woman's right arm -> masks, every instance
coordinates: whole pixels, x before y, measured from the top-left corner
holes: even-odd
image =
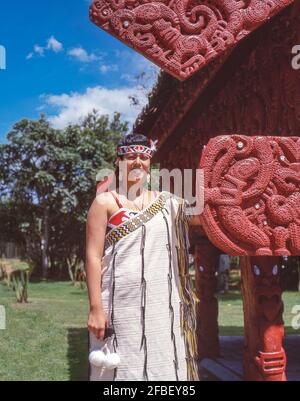
[[[101,262],[104,250],[104,246],[107,223],[107,208],[105,200],[107,194],[100,194],[94,201],[88,213],[86,228],[86,261],[85,265],[87,281],[87,285],[89,296],[90,310],[88,322],[88,328],[97,338],[103,340],[105,328],[107,325],[107,317],[102,307],[101,290]]]

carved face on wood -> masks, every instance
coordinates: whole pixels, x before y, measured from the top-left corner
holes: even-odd
[[[282,290],[280,286],[280,267],[277,258],[254,258],[252,260],[252,270],[255,282],[255,286],[256,306],[258,314],[265,317],[270,322],[274,322],[277,318],[281,316],[283,305],[281,298]]]

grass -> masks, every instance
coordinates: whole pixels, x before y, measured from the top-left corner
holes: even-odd
[[[218,295],[219,305],[219,329],[220,335],[226,336],[239,335],[244,335],[243,309],[243,305],[240,290],[241,273],[239,269],[234,269],[230,271],[229,283],[230,291],[228,294]],[[300,329],[296,330],[292,328],[292,320],[296,316],[292,314],[292,310],[295,305],[300,305],[300,292],[284,292],[283,295],[284,309],[285,335],[294,334],[300,335]]]
[[[0,380],[52,380],[68,381],[73,380],[87,380],[88,365],[87,337],[86,322],[88,309],[87,292],[73,286],[67,282],[42,282],[29,284],[29,303],[25,305],[16,304],[14,292],[0,283],[0,305],[5,305],[7,318],[7,329],[0,332],[0,353],[1,357],[0,372]],[[242,303],[240,294],[236,289],[225,295],[219,296],[219,309],[220,335],[243,335],[243,322]],[[291,309],[296,303],[300,304],[300,293],[284,293],[285,313],[284,317],[287,325],[286,334],[300,334],[300,330],[296,331],[290,328],[292,316]]]
[[[219,325],[220,335],[228,336],[229,335],[244,335],[243,326],[243,309],[241,296],[239,291],[235,290],[225,295],[218,295],[219,303]],[[300,292],[283,292],[284,310],[285,332],[286,335],[292,334],[296,334],[300,335],[300,329],[296,330],[291,327],[294,316],[292,313],[292,308],[296,305],[300,305]]]
[[[88,307],[86,290],[81,290],[65,282],[51,283],[29,283],[29,303],[24,305],[16,304],[14,293],[3,285],[0,284],[0,304],[6,307],[6,330],[0,332],[0,353],[1,357],[0,372],[0,380],[60,380],[64,381],[73,380],[87,380],[87,336],[86,323]]]

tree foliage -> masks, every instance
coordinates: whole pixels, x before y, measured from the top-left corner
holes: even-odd
[[[76,264],[84,260],[85,223],[89,207],[95,195],[96,177],[100,169],[113,167],[116,155],[116,145],[122,135],[128,131],[128,123],[121,121],[120,114],[116,112],[111,120],[106,115],[99,116],[95,110],[79,124],[73,124],[62,130],[52,128],[44,115],[37,120],[24,119],[16,124],[8,135],[8,144],[0,145],[0,218],[1,224],[0,241],[12,241],[25,247],[28,260],[34,265],[37,272],[42,266],[54,275],[59,271],[66,270],[69,264]]]

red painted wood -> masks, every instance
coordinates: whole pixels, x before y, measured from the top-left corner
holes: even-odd
[[[224,65],[218,65],[222,57],[217,58],[207,67],[184,82],[177,81],[168,74],[163,73],[151,93],[148,104],[138,118],[135,125],[135,131],[146,133],[151,138],[158,138],[159,151],[156,157],[165,168],[197,168],[203,147],[211,138],[221,134],[243,133],[250,135],[300,136],[300,70],[293,69],[291,64],[293,57],[291,51],[294,45],[300,44],[300,2],[298,1],[275,17],[271,21],[240,44],[226,61]]]
[[[292,0],[250,0],[246,2],[231,0],[222,1],[214,0],[206,1],[180,0],[94,0],[90,9],[90,18],[94,23],[137,51],[180,80],[184,80],[200,70],[210,61],[232,48],[250,33],[292,2]]]
[[[198,356],[200,360],[204,358],[215,358],[220,356],[220,350],[218,330],[218,302],[216,296],[217,286],[216,271],[218,270],[219,258],[220,253],[206,237],[203,237],[198,239],[197,243],[195,245],[195,259],[196,281],[196,291],[200,301],[197,305],[197,333]]]
[[[230,255],[285,256],[300,255],[300,137],[252,137],[240,135],[229,136],[225,135],[211,139],[203,152],[200,167],[204,169],[205,181],[205,205],[201,220],[206,233],[212,242],[218,247]]]
[[[241,257],[242,283],[244,310],[245,332],[245,341],[244,364],[245,379],[253,381],[286,381],[286,355],[282,345],[284,334],[284,323],[282,318],[283,312],[283,303],[281,297],[282,292],[279,281],[279,258],[275,257],[246,257]]]

